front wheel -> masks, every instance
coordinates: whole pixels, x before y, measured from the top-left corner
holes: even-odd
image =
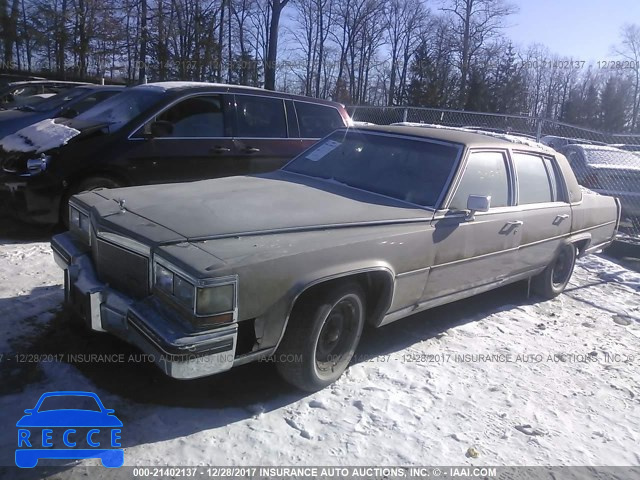
[[[535,293],[545,298],[550,299],[554,298],[564,291],[572,275],[576,259],[576,247],[572,244],[568,244],[561,247],[553,261],[546,267],[544,271],[532,278],[532,287]]]
[[[316,297],[301,300],[304,304],[296,305],[291,316],[283,339],[277,353],[277,370],[286,381],[303,390],[310,391],[317,391],[336,381],[344,372],[352,358],[361,336],[365,318],[365,294],[361,286],[354,282],[342,284],[325,291]]]

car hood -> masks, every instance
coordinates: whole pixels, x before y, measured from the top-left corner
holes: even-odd
[[[27,153],[31,152],[40,153],[59,147],[65,144],[74,137],[80,134],[80,131],[57,122],[53,119],[45,119],[23,128],[12,134],[6,136],[0,140],[0,146],[6,152],[22,152]]]
[[[130,212],[176,233],[181,237],[192,240],[288,231],[335,228],[351,225],[379,224],[431,220],[433,212],[407,203],[351,188],[345,185],[310,178],[282,171],[253,176],[223,178],[189,183],[135,187],[94,192],[104,198],[112,200],[124,206],[125,214],[120,211],[109,216],[108,220],[112,223],[126,225],[126,213]]]

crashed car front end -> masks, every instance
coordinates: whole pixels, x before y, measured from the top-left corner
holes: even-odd
[[[183,242],[173,245],[151,245],[114,232],[112,228],[103,228],[97,214],[92,217],[91,210],[74,199],[70,204],[70,231],[56,236],[51,241],[56,263],[64,270],[66,303],[81,316],[92,330],[111,333],[136,346],[152,357],[161,370],[173,378],[188,379],[210,375],[230,369],[234,362],[238,332],[238,313],[237,302],[238,278],[232,275],[206,278],[193,272],[179,260],[181,255],[208,255],[189,243]]]

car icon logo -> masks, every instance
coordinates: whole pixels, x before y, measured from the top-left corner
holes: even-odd
[[[45,392],[33,408],[25,410],[25,415],[17,422],[18,432],[18,447],[15,452],[15,464],[21,468],[34,468],[40,459],[76,459],[99,458],[104,467],[113,468],[121,467],[124,462],[124,451],[120,446],[122,422],[113,414],[114,410],[105,408],[98,396],[93,392],[71,391]]]

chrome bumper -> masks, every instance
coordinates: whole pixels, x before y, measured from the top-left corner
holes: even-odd
[[[156,365],[168,375],[178,379],[188,379],[206,376],[228,370],[233,366],[237,340],[237,323],[204,332],[192,332],[177,313],[151,296],[145,299],[137,301],[113,289],[98,279],[88,246],[79,241],[73,234],[67,232],[53,237],[51,244],[55,261],[64,271],[65,303],[83,317],[91,330],[111,333],[136,346],[153,358]]]

